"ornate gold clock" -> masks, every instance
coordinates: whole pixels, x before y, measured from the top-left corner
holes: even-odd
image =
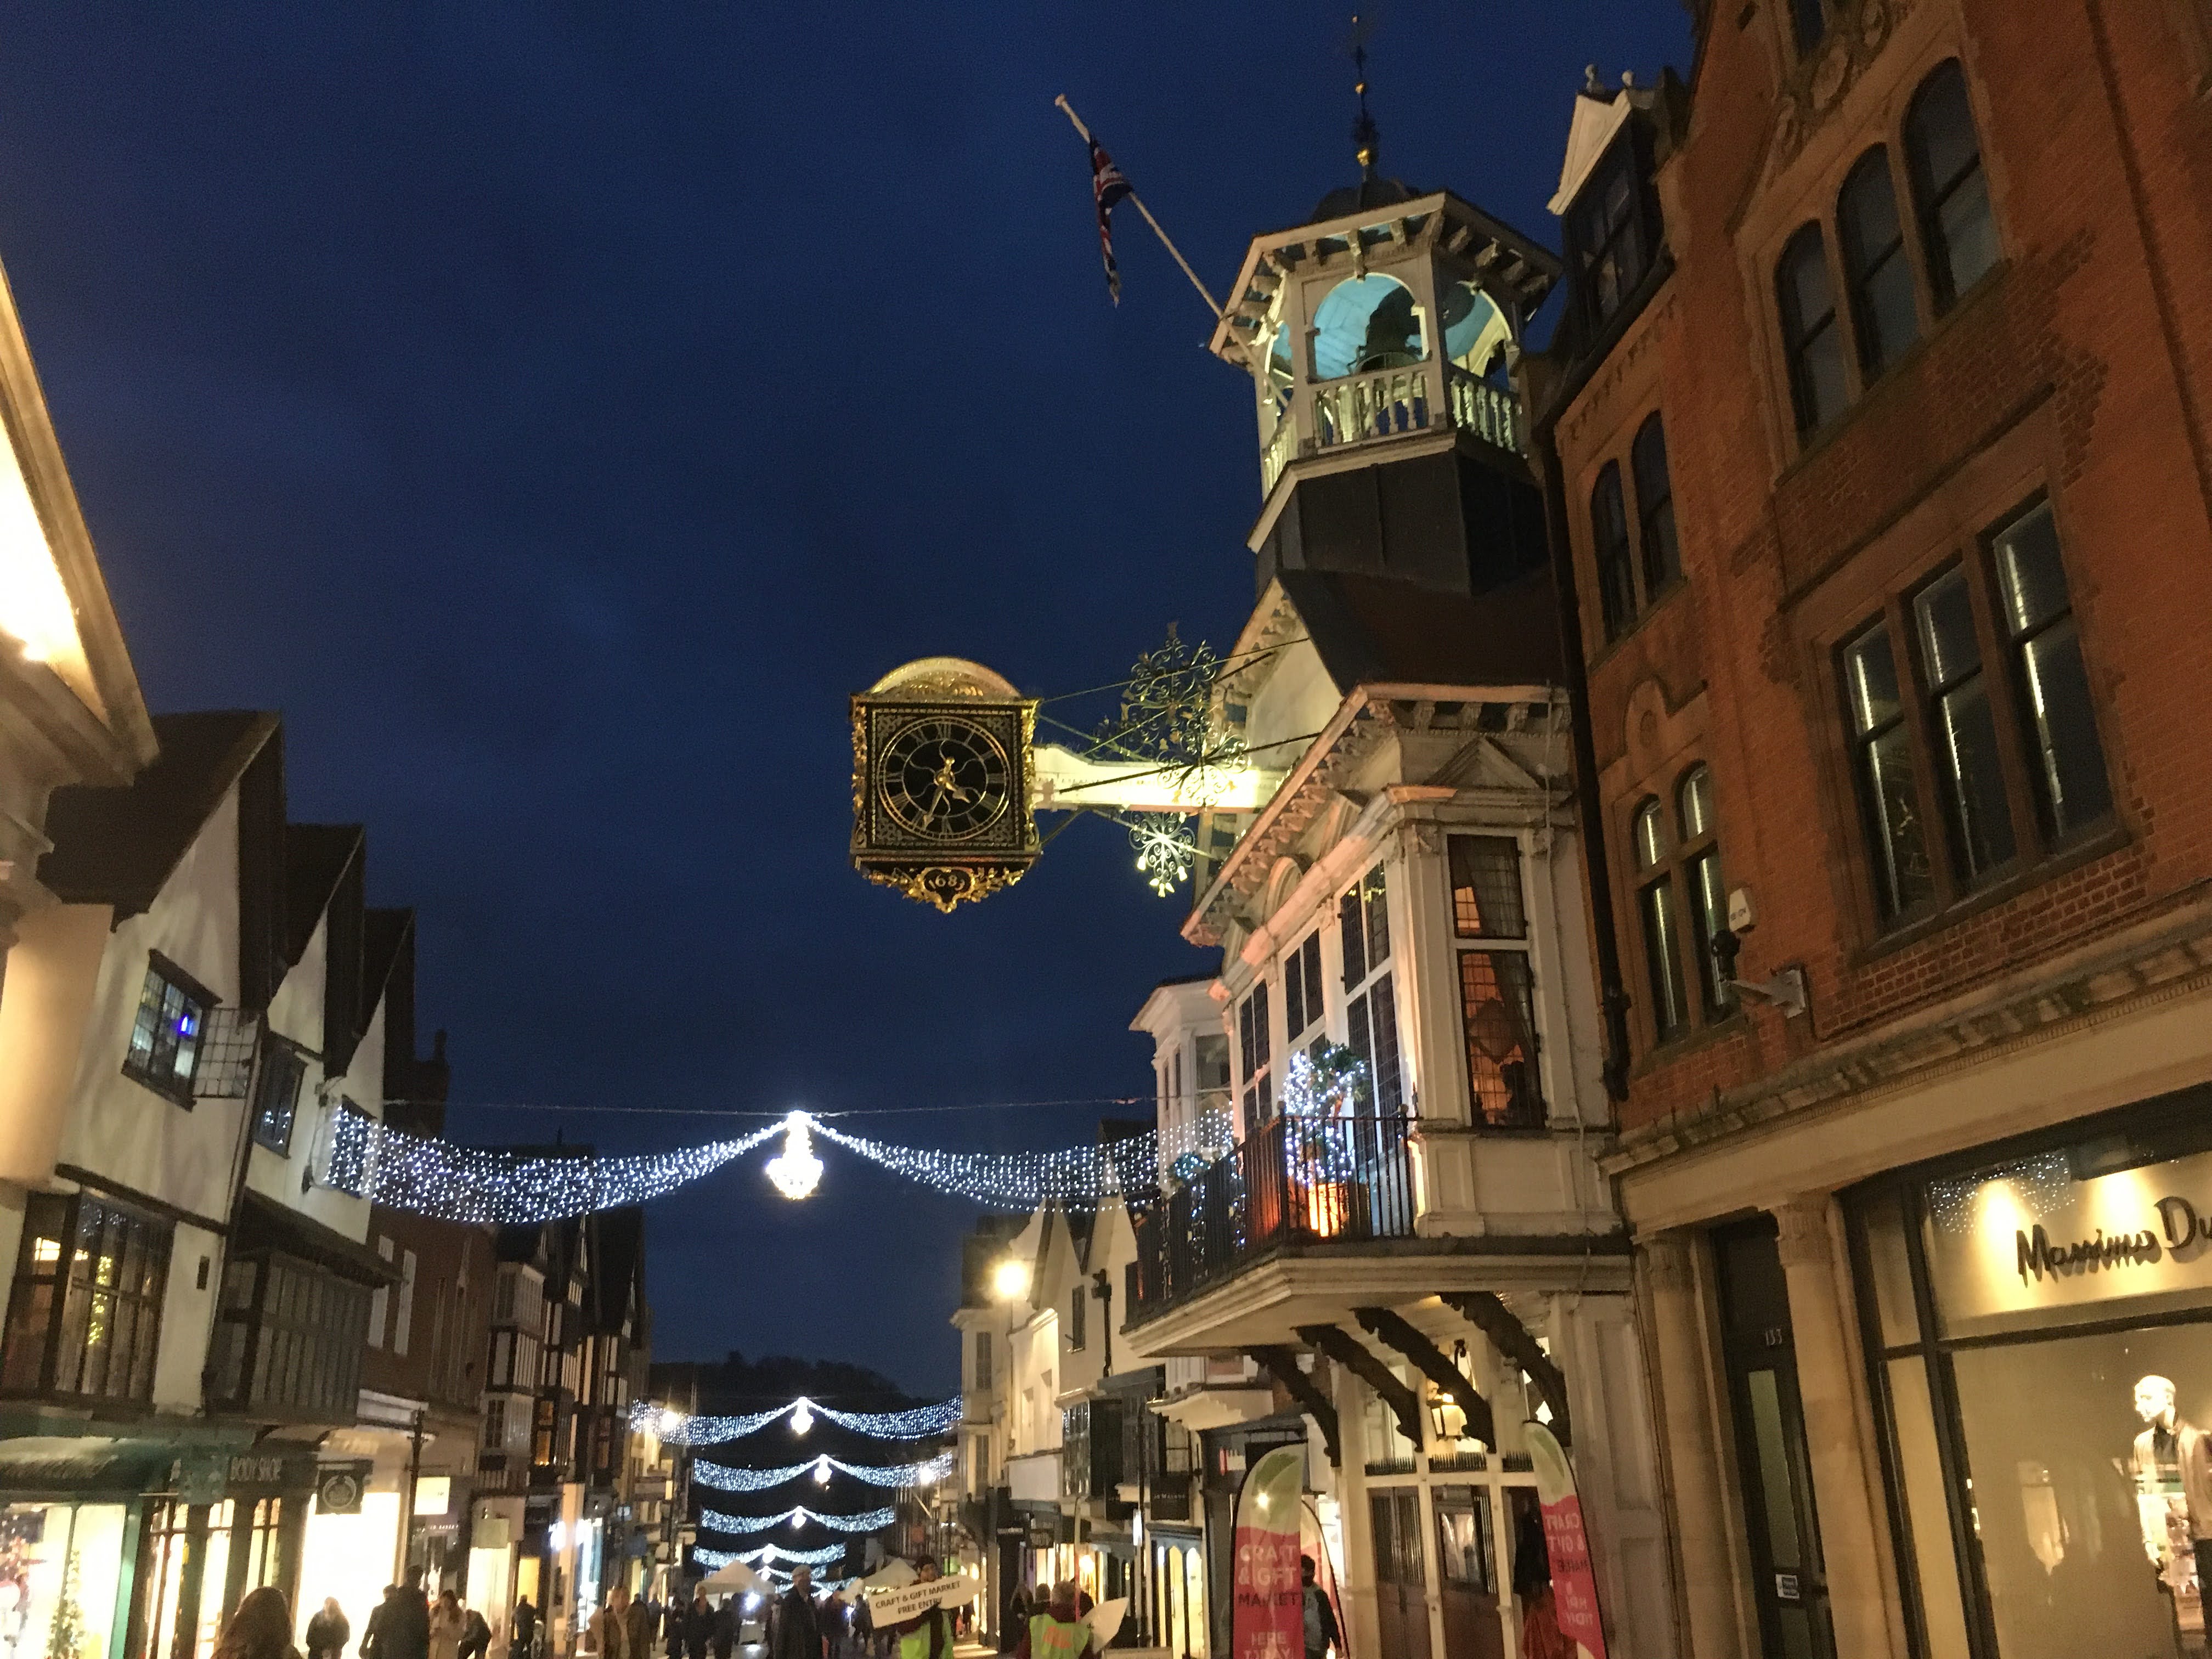
[[[1036,705],[994,672],[963,659],[932,658],[908,664],[852,699],[854,826],[851,852],[854,865],[867,878],[949,913],[960,901],[979,899],[1016,882],[1038,855],[1038,841],[1032,813],[1032,746]]]

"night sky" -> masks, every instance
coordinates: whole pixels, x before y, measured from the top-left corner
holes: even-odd
[[[1254,234],[1297,222],[1354,170],[1346,9],[1334,6],[848,5],[59,7],[17,11],[0,56],[0,246],[150,706],[282,708],[294,819],[368,823],[371,902],[419,908],[422,1028],[450,1027],[459,1138],[578,1140],[631,1151],[710,1139],[744,1123],[659,1113],[908,1110],[848,1127],[930,1146],[1045,1148],[1086,1137],[1115,1097],[1150,1094],[1147,1044],[1125,1028],[1154,981],[1206,970],[1109,825],[1078,823],[1011,892],[943,918],[852,874],[847,696],[911,657],[965,654],[1044,696],[1112,682],[1173,623],[1225,647],[1249,607],[1258,482],[1249,383],[1200,349],[1211,316],[1131,210],[1118,215],[1124,303],[1103,293],[1083,149],[1050,100],[1066,92],[1217,293]],[[659,1357],[799,1352],[863,1362],[933,1397],[954,1387],[957,1247],[974,1212],[827,1148],[821,1194],[797,1206],[774,1196],[753,1159],[653,1206],[647,1242]],[[1374,35],[1370,76],[1385,170],[1425,189],[1448,185],[1544,240],[1572,95],[1593,58],[1608,79],[1687,62],[1687,11],[1673,0],[1547,0],[1541,7],[1395,0]]]

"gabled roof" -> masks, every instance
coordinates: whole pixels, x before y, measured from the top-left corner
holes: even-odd
[[[364,850],[365,833],[362,824],[289,824],[286,832],[287,916],[287,961],[296,966],[349,866]]]
[[[65,902],[113,904],[118,921],[145,912],[225,794],[279,727],[276,714],[239,709],[156,716],[152,725],[160,746],[157,757],[128,786],[115,787],[68,787],[53,792],[48,809],[46,833],[53,846],[40,862],[40,881]]]
[[[1548,571],[1539,569],[1474,598],[1378,576],[1329,571],[1284,570],[1273,580],[1296,611],[1340,696],[1362,684],[1392,683],[1476,686],[1550,684],[1561,678],[1559,638]]]

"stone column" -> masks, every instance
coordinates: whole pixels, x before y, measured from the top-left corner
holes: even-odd
[[[1736,1613],[1733,1551],[1728,1534],[1704,1329],[1696,1297],[1692,1237],[1670,1231],[1644,1240],[1642,1251],[1650,1298],[1672,1491],[1673,1528],[1680,1564],[1686,1652],[1700,1659],[1741,1659],[1741,1643]]]
[[[1854,1350],[1846,1332],[1847,1305],[1839,1291],[1830,1219],[1833,1199],[1824,1194],[1802,1197],[1772,1208],[1779,1228],[1779,1255],[1784,1271],[1825,1575],[1838,1652],[1869,1659],[1887,1659],[1893,1650],[1873,1492],[1878,1473],[1866,1467],[1851,1380]]]

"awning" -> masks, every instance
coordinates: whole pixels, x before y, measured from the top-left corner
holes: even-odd
[[[350,1238],[250,1188],[244,1195],[234,1237],[234,1254],[244,1255],[270,1249],[324,1266],[344,1279],[374,1287],[399,1283],[400,1271],[363,1243]]]

